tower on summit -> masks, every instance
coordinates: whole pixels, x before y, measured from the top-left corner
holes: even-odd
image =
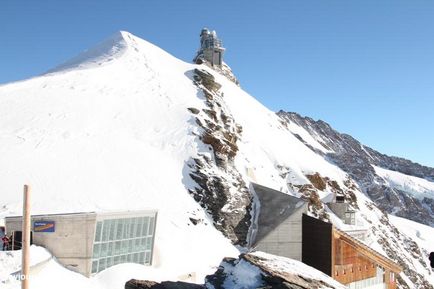
[[[212,66],[216,65],[221,67],[223,63],[223,54],[226,48],[223,48],[221,39],[218,38],[215,31],[211,31],[206,28],[203,28],[200,35],[200,43],[201,45],[198,51],[196,56],[193,61],[198,64],[204,63],[204,61],[208,62]]]

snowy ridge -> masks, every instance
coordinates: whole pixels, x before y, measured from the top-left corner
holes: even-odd
[[[96,67],[107,64],[117,58],[121,57],[128,47],[128,42],[127,42],[130,37],[127,32],[120,31],[116,33],[98,45],[77,55],[77,56],[47,72],[50,73],[70,70],[75,69],[84,69],[94,67]]]

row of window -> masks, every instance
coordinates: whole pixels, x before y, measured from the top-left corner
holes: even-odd
[[[374,286],[377,285],[380,287],[385,288],[384,274],[385,274],[383,269],[381,267],[377,266],[376,275],[375,277],[370,278],[350,283],[348,286],[351,289],[359,289],[366,288],[370,286]]]
[[[93,250],[93,258],[98,258],[125,254],[138,252],[142,251],[151,250],[152,246],[152,237],[146,237],[140,238],[118,241],[101,243],[95,243]]]
[[[95,242],[101,242],[118,240],[134,238],[153,235],[154,227],[154,217],[137,217],[139,218],[134,218],[114,219],[97,222],[97,225],[95,235]]]
[[[218,47],[222,47],[222,41],[219,39],[211,38],[209,39],[205,39],[202,45],[202,48],[209,48]]]
[[[152,255],[152,248],[154,235],[155,217],[137,217],[135,218],[109,219],[97,222],[95,234],[95,241],[93,246],[92,273],[96,273],[117,264],[126,263],[151,264]]]
[[[127,254],[123,255],[110,257],[106,258],[102,258],[97,260],[93,260],[92,263],[92,273],[96,273],[106,269],[112,266],[124,263],[150,264],[151,258],[151,253],[152,252],[148,251],[147,252],[143,252],[131,254]]]

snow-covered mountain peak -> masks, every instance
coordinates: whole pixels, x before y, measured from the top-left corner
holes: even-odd
[[[91,48],[84,51],[62,64],[48,71],[49,73],[72,70],[73,69],[83,69],[102,65],[110,62],[123,55],[128,47],[130,43],[132,38],[128,32],[119,31],[100,43]]]
[[[157,55],[162,56],[162,54],[170,55],[158,47],[126,31],[119,31],[89,49],[86,50],[62,64],[48,71],[48,74],[68,71],[80,69],[86,69],[100,67],[113,63],[117,60],[129,53],[139,55],[144,57],[136,57],[136,61],[145,58],[149,59],[154,57]]]

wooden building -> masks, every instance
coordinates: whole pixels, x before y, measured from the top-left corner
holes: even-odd
[[[397,264],[346,233],[337,229],[331,224],[303,214],[303,229],[302,261],[307,264],[325,273],[351,289],[355,288],[384,289],[396,289],[396,280],[395,276],[402,271]]]

